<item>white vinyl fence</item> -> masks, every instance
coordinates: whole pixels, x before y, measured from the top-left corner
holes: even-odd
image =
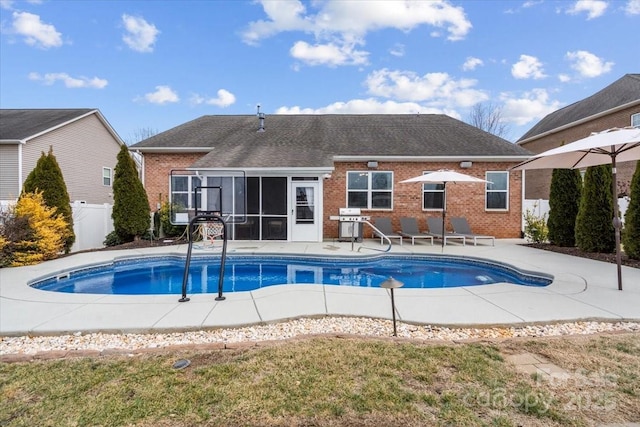
[[[525,212],[530,211],[534,215],[538,217],[543,217],[541,216],[546,215],[548,219],[549,207],[549,201],[544,199],[525,199],[523,205],[523,219]],[[624,223],[624,215],[629,204],[629,198],[624,197],[618,199],[619,208],[622,222]],[[524,219],[523,221],[523,229],[524,227]]]
[[[112,208],[112,204],[88,204],[75,201],[72,204],[72,213],[76,238],[75,242],[70,251],[75,252],[89,249],[102,248],[106,237],[114,228],[111,216]]]

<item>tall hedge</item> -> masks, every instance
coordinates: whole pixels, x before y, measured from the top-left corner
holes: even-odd
[[[624,232],[622,238],[625,253],[632,259],[640,259],[640,161],[637,161],[636,168],[631,182],[630,197],[630,201],[625,214],[625,221]]]
[[[139,178],[136,166],[134,161],[131,157],[127,146],[123,145],[118,153],[113,185],[113,191],[114,203],[112,213],[112,217],[114,221],[114,230],[119,237],[124,241],[131,241],[137,239],[146,234],[150,227],[150,211],[148,199],[146,192]]]
[[[579,209],[582,186],[582,179],[579,170],[575,169],[554,169],[552,173],[549,202],[550,210],[547,223],[548,229],[548,239],[552,244],[565,247],[571,247],[575,246],[575,224]]]
[[[582,250],[589,252],[610,253],[615,250],[615,237],[613,223],[613,206],[611,165],[601,165],[587,168],[579,210],[576,220],[576,245]]]
[[[42,153],[35,167],[27,177],[23,187],[23,193],[32,193],[41,192],[45,205],[52,208],[55,207],[57,213],[62,215],[67,224],[67,231],[63,247],[65,253],[69,253],[76,237],[74,231],[73,224],[72,209],[70,203],[70,197],[63,176],[62,172],[54,155],[52,147],[50,147],[48,154]]]

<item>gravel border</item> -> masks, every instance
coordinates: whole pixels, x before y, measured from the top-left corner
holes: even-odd
[[[0,362],[48,359],[76,356],[94,356],[108,354],[139,352],[180,348],[237,348],[241,344],[249,346],[266,341],[278,341],[313,335],[345,335],[382,338],[392,337],[393,325],[391,320],[345,317],[326,317],[322,318],[303,318],[278,323],[237,328],[167,333],[137,334],[76,333],[68,335],[0,337]],[[397,338],[424,341],[444,341],[448,342],[487,339],[499,339],[523,337],[545,337],[594,334],[616,332],[640,332],[640,322],[632,321],[604,322],[598,321],[581,321],[556,324],[468,328],[455,328],[427,325],[415,325],[397,322]]]

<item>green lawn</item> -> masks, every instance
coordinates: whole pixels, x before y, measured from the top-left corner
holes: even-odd
[[[467,344],[415,343],[382,339],[312,338],[235,350],[186,351],[0,364],[0,426],[425,426],[579,426],[640,420],[640,334],[615,334],[589,337],[510,340]],[[525,353],[539,354],[572,374],[571,378],[551,382],[517,370],[505,360],[505,355]],[[172,367],[177,359],[188,358],[192,365],[180,371]]]

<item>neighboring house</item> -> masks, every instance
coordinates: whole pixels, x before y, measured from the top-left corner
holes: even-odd
[[[266,118],[253,116],[204,116],[149,138],[129,148],[143,155],[143,179],[152,210],[169,200],[181,210],[222,210],[225,215],[246,216],[246,222],[229,225],[230,237],[237,240],[319,241],[339,237],[338,223],[329,217],[339,214],[340,207],[360,208],[363,215],[390,217],[398,230],[400,217],[411,216],[418,218],[421,228],[426,229],[426,216],[441,216],[443,204],[442,186],[399,183],[405,179],[430,171],[447,168],[490,180],[493,184],[447,184],[446,211],[449,216],[466,216],[475,232],[506,238],[521,236],[522,195],[521,172],[508,170],[512,166],[530,157],[531,153],[512,143],[445,115],[274,115]],[[220,194],[201,188],[195,198],[196,187],[223,187]],[[187,222],[188,214],[176,215],[177,222]],[[366,226],[363,233],[371,234]]]
[[[517,144],[531,152],[538,153],[569,143],[588,136],[593,132],[597,132],[617,127],[640,126],[640,74],[627,74],[621,78],[593,95],[550,114],[545,117],[519,139]],[[531,170],[526,172],[525,179],[525,199],[548,199],[551,179],[552,170]],[[617,164],[618,188],[619,195],[628,194],[630,182],[636,166],[636,161]]]
[[[0,202],[14,202],[22,190],[23,184],[28,175],[34,168],[42,153],[47,153],[51,147],[61,170],[72,203],[78,201],[89,204],[113,204],[112,185],[118,153],[123,142],[98,109],[0,109]]]

